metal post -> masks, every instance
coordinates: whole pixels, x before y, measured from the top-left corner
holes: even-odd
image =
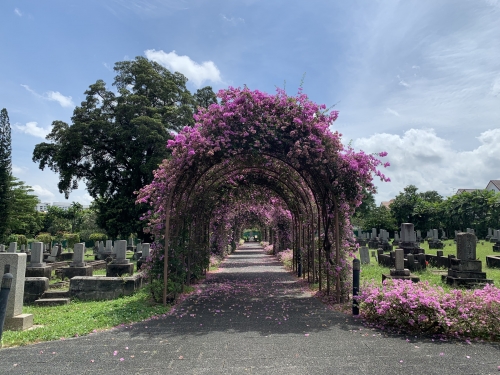
[[[359,291],[360,275],[360,260],[358,259],[354,259],[353,262],[353,297],[352,314],[355,315],[359,315],[359,307],[357,299],[354,297],[358,296]]]
[[[4,274],[2,278],[1,286],[0,291],[0,347],[2,346],[1,343],[6,312],[8,299],[13,279],[13,275],[10,272],[10,265],[6,264],[4,268]]]
[[[301,251],[299,247],[297,257],[297,267],[298,277],[302,277],[302,262]]]

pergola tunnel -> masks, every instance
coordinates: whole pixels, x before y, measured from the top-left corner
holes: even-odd
[[[148,204],[150,209],[143,219],[147,222],[147,229],[155,238],[152,254],[145,267],[157,299],[162,298],[164,303],[182,290],[182,286],[207,271],[211,254],[224,255],[234,250],[245,228],[259,228],[262,240],[272,244],[274,253],[289,249],[293,250],[293,268],[311,283],[319,283],[319,289],[334,294],[338,303],[348,298],[350,287],[350,258],[355,245],[349,218],[363,198],[363,190],[374,191],[372,181],[374,174],[387,181],[377,168],[381,163],[377,157],[342,146],[340,134],[329,129],[338,114],[312,102],[303,94],[291,97],[281,90],[273,95],[247,89],[230,89],[218,92],[220,103],[198,111],[195,127],[185,127],[167,146],[172,150],[172,158],[165,161],[155,173],[155,180],[139,192],[138,203]]]

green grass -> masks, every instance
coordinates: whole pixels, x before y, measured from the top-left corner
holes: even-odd
[[[24,306],[23,313],[33,314],[36,328],[25,331],[4,331],[2,338],[3,347],[26,345],[39,342],[84,335],[97,331],[108,329],[118,325],[144,320],[152,316],[167,313],[171,308],[152,302],[144,288],[132,296],[124,297],[115,300],[105,301],[71,301],[69,305],[46,307]]]
[[[486,256],[495,254],[492,250],[493,244],[485,241],[480,241],[477,245],[476,252],[477,258],[482,261],[483,272],[486,272],[487,278],[493,280],[496,286],[500,286],[500,269],[490,268],[486,266]],[[360,275],[361,281],[373,281],[381,285],[381,277],[382,273],[389,274],[389,268],[379,266],[375,258],[371,258],[371,264],[367,265],[361,265],[361,273]],[[440,269],[433,267],[428,267],[426,270],[414,273],[419,276],[422,281],[428,281],[432,284],[441,286],[447,290],[447,285],[442,283],[440,273],[446,272],[446,269]],[[445,245],[443,251],[444,256],[451,254],[456,256],[456,246],[452,240],[444,241]],[[421,243],[420,247],[424,249],[426,254],[436,254],[436,249],[429,250],[427,242]],[[370,250],[371,254],[374,250]]]

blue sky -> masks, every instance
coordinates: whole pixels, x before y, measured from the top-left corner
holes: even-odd
[[[244,86],[272,93],[278,85],[295,95],[305,72],[303,90],[313,101],[335,107],[341,113],[331,129],[341,131],[345,142],[367,152],[387,151],[391,166],[386,171],[392,182],[379,184],[378,202],[392,198],[408,184],[415,184],[421,191],[436,190],[447,197],[459,188],[484,188],[490,179],[500,179],[500,0],[406,0],[324,1],[196,0],[192,1],[158,0],[15,1],[3,0],[0,4],[0,108],[7,108],[12,126],[13,174],[33,187],[42,201],[64,201],[57,188],[58,176],[48,170],[42,171],[31,160],[34,145],[43,141],[54,120],[70,121],[73,109],[84,99],[84,91],[99,78],[111,86],[114,76],[112,69],[115,62],[145,56],[188,76],[190,91],[209,84],[216,90],[230,86]],[[82,185],[69,199],[87,204],[90,198]]]

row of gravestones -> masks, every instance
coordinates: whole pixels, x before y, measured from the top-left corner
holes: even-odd
[[[476,252],[477,238],[473,232],[464,233],[456,232],[457,253],[456,257],[452,256],[444,257],[443,252],[439,250],[436,256],[425,253],[423,249],[420,249],[416,240],[416,234],[411,223],[404,223],[401,227],[401,238],[399,243],[400,247],[386,255],[382,249],[378,249],[378,261],[380,265],[392,267],[390,275],[383,275],[381,279],[392,278],[397,278],[410,279],[414,281],[418,281],[418,277],[410,275],[410,271],[424,269],[429,262],[440,266],[447,265],[448,269],[448,274],[443,276],[443,281],[455,286],[474,286],[478,284],[491,283],[493,281],[486,278],[486,273],[482,271],[482,262],[476,259]],[[369,264],[370,260],[369,250],[365,245],[360,248],[360,260],[361,264]]]

